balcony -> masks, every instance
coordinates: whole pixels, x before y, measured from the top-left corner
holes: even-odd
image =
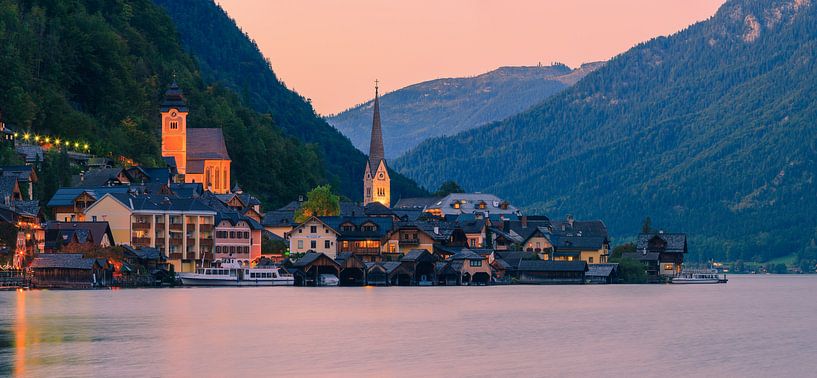
[[[199,225],[201,233],[202,232],[209,232],[213,230],[213,225],[207,224],[201,224]]]
[[[175,231],[182,231],[183,229],[183,225],[181,224],[170,224],[169,229]]]
[[[205,247],[212,249],[213,245],[213,240],[211,239],[199,239],[200,247],[204,248]]]
[[[214,254],[211,252],[204,252],[202,255],[204,260],[214,260]]]
[[[195,245],[196,241],[196,238],[189,238],[191,237],[187,238],[187,244],[188,246],[192,246]]]
[[[188,231],[193,230],[197,229],[196,228],[196,224],[187,223],[186,228]]]
[[[152,240],[148,237],[133,237],[132,239],[132,243],[137,246],[150,246]]]
[[[400,244],[409,245],[419,245],[420,243],[420,242],[419,238],[413,238],[411,239],[402,239],[400,240]]]
[[[169,259],[174,260],[180,260],[183,258],[182,253],[170,253],[169,255]]]
[[[149,223],[132,223],[132,229],[135,230],[150,230],[151,226],[151,224]]]

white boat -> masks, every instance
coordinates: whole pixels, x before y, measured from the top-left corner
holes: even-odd
[[[726,283],[728,280],[725,274],[720,274],[714,271],[710,272],[683,272],[676,276],[672,277],[670,282],[673,284],[711,284]]]
[[[339,280],[335,275],[331,274],[321,274],[319,277],[319,285],[317,286],[338,286],[339,284]]]
[[[251,268],[243,265],[231,259],[227,259],[218,266],[203,268],[197,268],[195,273],[179,273],[182,284],[188,286],[290,286],[294,285],[294,277],[290,274],[282,273],[280,269],[276,267]]]

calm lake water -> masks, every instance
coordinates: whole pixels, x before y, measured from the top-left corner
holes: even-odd
[[[817,376],[817,276],[731,276],[727,285],[420,287],[394,288],[232,288],[144,289],[104,291],[34,291],[0,292],[0,375],[27,376],[279,376],[283,375],[382,376],[546,376],[550,375],[633,376]]]

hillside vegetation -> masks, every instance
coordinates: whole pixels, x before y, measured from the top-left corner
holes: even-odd
[[[640,220],[649,215],[661,229],[691,234],[691,258],[762,260],[793,253],[813,259],[817,251],[817,217],[813,214],[817,206],[817,126],[817,5],[806,1],[780,1],[732,0],[723,5],[714,17],[673,35],[648,41],[615,58],[583,80],[531,110],[508,119],[450,137],[429,140],[393,164],[396,168],[429,188],[451,178],[470,190],[494,192],[530,210],[560,216],[570,212],[579,218],[604,218],[615,237],[628,237],[638,232]]]
[[[239,29],[235,22],[217,5],[212,0],[154,0],[167,10],[180,34],[183,46],[192,54],[200,68],[201,75],[206,83],[214,83],[231,89],[240,95],[246,104],[258,112],[269,115],[275,124],[282,129],[283,133],[311,146],[316,152],[323,167],[322,174],[340,193],[352,199],[362,200],[362,178],[367,157],[353,146],[347,138],[316,115],[310,103],[304,98],[284,85],[272,70],[268,61],[251,38]],[[412,182],[396,172],[391,175],[394,198],[421,195],[427,193]],[[367,139],[370,131],[372,111],[367,114],[369,125]]]

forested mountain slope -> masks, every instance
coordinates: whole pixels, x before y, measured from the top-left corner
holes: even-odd
[[[383,95],[380,100],[384,132],[384,141],[387,158],[396,158],[425,140],[434,137],[454,134],[514,115],[540,103],[550,96],[574,84],[587,74],[600,67],[602,62],[585,64],[574,70],[562,64],[547,66],[517,67],[503,67],[474,77],[437,79],[416,84]],[[327,121],[350,138],[356,147],[365,152],[368,148],[371,123],[372,100],[333,116],[328,117]]]
[[[233,20],[212,0],[154,0],[167,10],[180,34],[183,45],[193,56],[201,69],[201,75],[206,83],[215,83],[232,89],[251,107],[258,112],[268,114],[272,120],[284,133],[310,145],[316,151],[323,168],[320,172],[342,194],[353,199],[362,200],[362,177],[367,157],[355,148],[348,139],[318,116],[306,99],[286,87],[277,77],[253,40],[239,29]],[[392,192],[395,199],[405,196],[413,196],[425,194],[415,183],[394,172],[392,176]],[[368,125],[370,131],[372,114],[368,113]]]
[[[429,140],[393,164],[397,169],[430,188],[452,178],[468,189],[493,192],[531,210],[558,216],[571,213],[580,218],[604,218],[614,236],[635,235],[645,215],[664,230],[690,233],[692,257],[756,260],[794,253],[814,259],[817,229],[817,125],[817,5],[807,0],[732,0],[723,5],[714,17],[671,36],[654,39],[619,55],[572,87],[531,110],[508,119],[450,137]]]

